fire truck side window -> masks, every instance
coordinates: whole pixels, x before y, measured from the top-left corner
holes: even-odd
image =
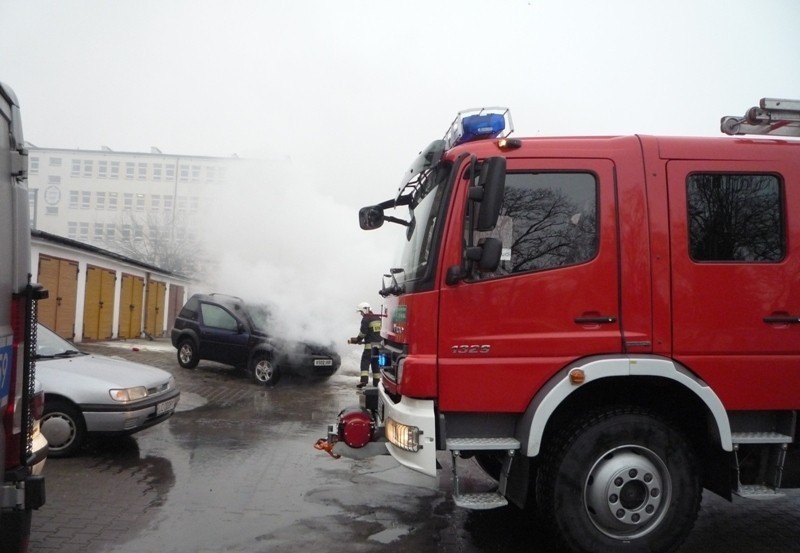
[[[690,234],[689,245],[691,258],[696,261],[774,262],[782,260],[785,254],[785,243],[782,200],[779,180],[775,175],[761,174],[691,174],[687,180],[687,202]]]
[[[503,246],[501,261],[497,271],[488,275],[481,275],[482,279],[506,276],[519,273],[544,270],[582,263],[592,259],[597,253],[597,179],[592,173],[559,172],[515,173],[509,172],[506,177],[505,193],[500,217],[496,229],[487,233],[476,233],[475,243],[481,238],[490,236],[500,238]]]

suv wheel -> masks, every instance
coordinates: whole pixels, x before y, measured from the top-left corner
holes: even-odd
[[[255,382],[267,386],[274,386],[280,378],[280,373],[277,367],[267,354],[262,353],[254,356],[251,363],[251,370],[252,376]]]
[[[195,368],[199,362],[199,357],[197,349],[194,343],[191,339],[186,338],[181,341],[178,346],[177,355],[179,365],[184,368],[191,369]]]

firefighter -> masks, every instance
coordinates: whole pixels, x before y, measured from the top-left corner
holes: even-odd
[[[364,344],[364,350],[362,354],[360,366],[360,381],[356,387],[360,389],[368,385],[371,368],[373,382],[373,386],[377,386],[380,378],[380,369],[378,363],[378,349],[381,339],[380,333],[381,327],[381,316],[372,312],[370,304],[366,302],[358,303],[357,310],[362,316],[359,334],[355,337],[347,339],[349,344]]]

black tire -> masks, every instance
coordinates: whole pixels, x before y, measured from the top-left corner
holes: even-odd
[[[647,410],[631,407],[599,412],[580,420],[543,450],[542,464],[536,483],[536,496],[540,514],[545,517],[556,538],[572,551],[598,553],[668,553],[678,548],[691,530],[697,517],[702,493],[695,457],[684,436],[669,424]]]
[[[277,366],[268,354],[264,353],[260,353],[255,355],[252,359],[250,365],[250,370],[253,380],[257,383],[268,387],[275,386],[280,379],[281,374]]]
[[[196,368],[199,362],[199,355],[197,347],[192,339],[186,338],[179,341],[177,352],[177,358],[180,366],[187,369],[192,369]]]
[[[86,431],[85,422],[81,413],[73,404],[63,400],[54,400],[46,399],[40,426],[41,432],[47,440],[49,445],[48,456],[54,458],[68,457],[75,454],[84,444],[86,437]]]

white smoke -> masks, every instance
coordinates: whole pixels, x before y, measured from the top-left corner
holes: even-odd
[[[362,301],[371,302],[374,311],[379,312],[381,277],[392,264],[398,245],[395,232],[385,229],[369,232],[362,231],[358,224],[358,206],[344,204],[337,200],[337,190],[326,188],[325,174],[312,174],[286,162],[242,163],[241,169],[228,174],[226,189],[211,192],[201,228],[203,248],[208,259],[207,269],[197,276],[196,292],[218,292],[238,296],[247,301],[271,306],[274,318],[270,331],[282,337],[307,339],[336,344],[340,351],[346,351],[346,338],[358,334],[360,319],[355,306]],[[379,198],[365,198],[364,205],[391,196],[392,184],[386,183]]]

